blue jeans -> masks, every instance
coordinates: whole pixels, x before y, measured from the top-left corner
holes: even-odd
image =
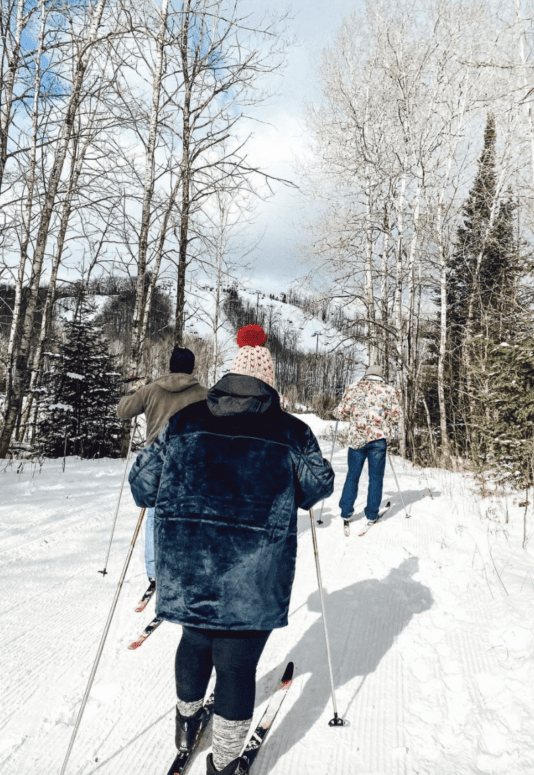
[[[155,578],[154,536],[154,516],[155,508],[148,508],[146,515],[145,547],[145,565],[147,576],[150,578]]]
[[[368,461],[369,484],[365,516],[369,519],[376,519],[378,515],[382,497],[383,483],[386,461],[387,443],[385,439],[377,439],[358,449],[348,448],[348,470],[339,505],[342,519],[348,519],[354,514],[354,504],[357,497],[359,480],[366,458]]]

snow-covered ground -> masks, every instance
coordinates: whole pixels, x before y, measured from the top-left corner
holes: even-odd
[[[308,513],[300,512],[298,561],[288,628],[273,632],[259,665],[256,717],[260,714],[288,659],[295,662],[297,676],[268,740],[253,768],[256,775],[402,775],[527,775],[534,772],[534,540],[522,549],[524,509],[511,498],[480,499],[470,478],[440,470],[417,469],[396,456],[393,461],[411,518],[406,520],[389,466],[383,496],[393,502],[385,518],[361,538],[357,521],[348,540],[342,532],[337,506],[346,470],[346,451],[336,447],[333,460],[336,473],[335,493],[325,504],[318,536],[339,714],[349,722],[344,728],[329,728],[332,709]],[[30,463],[7,465],[1,471],[1,649],[0,772],[4,775],[56,775],[60,770],[138,514],[126,485],[106,577],[101,574],[125,461],[82,461],[69,457],[63,472],[62,461],[46,461],[42,469]],[[174,755],[174,654],[181,628],[165,622],[138,651],[126,648],[153,616],[153,603],[140,615],[133,610],[146,584],[143,566],[143,540],[138,541],[67,771],[69,775],[165,775]],[[209,734],[189,773],[204,775]],[[368,481],[364,472],[357,508],[363,506]],[[306,419],[318,433],[328,425],[308,415]],[[527,507],[527,536],[534,531],[532,506]],[[324,455],[330,455],[331,441],[322,441]]]

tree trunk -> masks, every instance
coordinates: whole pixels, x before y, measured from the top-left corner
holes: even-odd
[[[163,257],[165,243],[169,226],[170,217],[175,206],[179,188],[181,184],[181,174],[179,174],[177,181],[173,188],[167,204],[159,234],[153,271],[151,273],[150,281],[147,290],[144,308],[142,318],[140,341],[144,342],[147,336],[149,316],[153,297]]]
[[[396,335],[397,365],[397,385],[401,391],[403,408],[399,423],[399,434],[400,452],[403,457],[406,453],[406,402],[407,398],[405,394],[403,338],[402,298],[403,232],[403,212],[405,192],[407,182],[405,172],[401,180],[401,186],[396,206],[398,235],[396,249],[395,301]]]
[[[6,384],[6,402],[9,402],[14,365],[14,354],[21,321],[21,309],[22,293],[25,269],[28,259],[28,248],[31,232],[31,222],[35,184],[37,176],[36,167],[38,128],[39,102],[41,78],[41,61],[44,45],[45,23],[46,16],[44,2],[41,0],[41,21],[38,46],[35,58],[34,99],[32,114],[32,129],[30,155],[28,170],[25,176],[28,180],[23,219],[23,234],[22,238],[19,264],[15,286],[15,299],[7,355],[8,368]]]
[[[472,388],[471,367],[471,341],[475,311],[475,300],[479,293],[478,280],[481,266],[487,242],[492,230],[495,219],[496,212],[505,173],[504,163],[495,189],[495,194],[491,206],[489,219],[483,236],[480,250],[478,254],[472,288],[469,300],[468,311],[462,350],[462,359],[465,371],[466,397],[466,408],[469,417],[474,418],[475,412],[475,401]],[[471,421],[466,424],[469,443],[473,444]]]
[[[78,60],[73,81],[72,91],[68,104],[60,135],[41,215],[32,265],[32,274],[28,297],[28,304],[23,324],[21,340],[15,363],[16,370],[11,395],[6,402],[3,427],[0,436],[0,459],[7,456],[12,434],[18,420],[29,375],[27,365],[34,320],[37,305],[39,288],[49,229],[62,171],[73,129],[75,116],[79,107],[82,84],[90,59],[97,32],[100,25],[106,0],[99,0],[94,9],[88,36],[88,42]]]
[[[527,62],[525,52],[525,45],[526,31],[520,13],[519,0],[515,0],[515,6],[516,18],[521,27],[519,42],[520,57],[523,68],[523,84],[526,95],[529,89],[527,71]],[[534,185],[534,122],[532,110],[532,97],[528,99],[524,98],[524,105],[529,127],[531,154],[532,178]]]
[[[180,38],[180,45],[184,86],[184,94],[182,130],[182,189],[178,260],[177,293],[176,321],[175,326],[175,344],[183,347],[185,328],[185,284],[188,250],[188,238],[190,211],[191,166],[192,162],[190,156],[191,132],[191,107],[192,87],[188,53],[190,14],[190,0],[185,0],[184,4],[182,32]]]
[[[77,154],[78,139],[75,138],[71,159],[71,168],[67,193],[62,204],[62,211],[55,255],[52,266],[42,318],[38,344],[33,358],[31,370],[29,392],[21,423],[21,431],[18,435],[20,441],[28,424],[36,389],[41,363],[42,351],[50,326],[55,298],[56,287],[58,271],[60,266],[69,222],[72,211],[72,204],[82,170],[86,153],[91,143],[91,137],[89,136],[83,146],[81,152]]]
[[[24,0],[18,0],[17,9],[17,13],[14,43],[8,65],[7,73],[4,79],[3,87],[0,92],[3,103],[0,120],[0,190],[1,192],[7,159],[9,131],[11,120],[11,112],[13,103],[16,75],[20,60],[20,50],[23,28],[23,18]],[[6,39],[6,33],[4,33],[3,40],[5,50],[7,50]]]
[[[148,240],[151,216],[151,206],[154,190],[155,151],[158,132],[161,86],[163,69],[165,40],[167,26],[168,6],[168,0],[163,0],[160,15],[160,24],[156,41],[156,63],[153,76],[152,93],[152,102],[149,131],[146,153],[142,211],[137,264],[136,296],[132,324],[130,355],[130,370],[132,374],[137,373],[140,365],[142,341],[141,332],[146,329],[143,318],[146,310],[145,299],[145,287],[147,260]]]
[[[383,240],[381,266],[381,314],[383,345],[383,364],[385,376],[385,381],[389,382],[389,318],[388,295],[388,257],[390,233],[388,208],[386,203],[384,209],[383,234]]]
[[[371,220],[371,199],[370,184],[368,181],[368,188],[366,201],[367,218],[365,240],[366,238],[365,261],[365,281],[367,305],[367,314],[368,360],[370,365],[376,361],[376,339],[375,316],[375,306],[373,288],[372,257],[373,245],[373,228]]]

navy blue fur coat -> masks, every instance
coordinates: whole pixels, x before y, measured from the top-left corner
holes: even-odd
[[[206,400],[194,403],[174,415],[152,445],[140,453],[128,477],[137,506],[155,507],[155,533],[157,596],[157,615],[171,621],[200,628],[247,630],[267,630],[286,626],[296,558],[297,508],[308,509],[333,492],[333,469],[322,456],[315,436],[305,423],[281,410],[277,391],[255,377],[227,374],[211,389]]]

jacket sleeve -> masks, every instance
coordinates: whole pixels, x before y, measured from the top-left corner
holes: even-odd
[[[349,391],[350,390],[346,389],[339,405],[333,410],[333,414],[335,418],[342,421],[350,419],[350,413],[351,405],[349,401]]]
[[[401,395],[399,390],[392,388],[390,399],[390,403],[388,411],[388,419],[391,424],[395,425],[399,423],[401,410]]]
[[[296,503],[299,508],[307,510],[321,500],[331,495],[334,487],[334,472],[329,462],[323,458],[318,442],[311,430],[308,430],[304,450],[294,459],[294,463],[297,482],[296,493]]]
[[[145,409],[144,403],[145,395],[145,388],[143,387],[134,392],[126,395],[121,398],[117,407],[117,414],[120,419],[130,419],[140,414],[144,413]]]
[[[129,481],[133,498],[138,507],[155,507],[159,486],[168,443],[168,435],[167,426],[156,438],[151,445],[142,450],[135,461],[129,475]]]

